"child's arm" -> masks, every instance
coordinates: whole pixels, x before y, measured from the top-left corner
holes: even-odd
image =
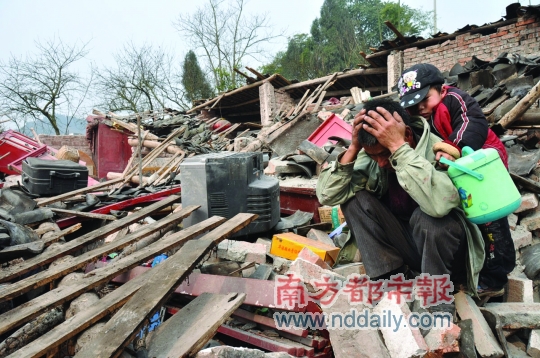
[[[455,89],[450,89],[443,101],[450,113],[451,119],[452,132],[448,139],[454,144],[460,148],[468,146],[475,150],[481,149],[486,141],[488,134],[488,123],[477,101],[465,92]]]

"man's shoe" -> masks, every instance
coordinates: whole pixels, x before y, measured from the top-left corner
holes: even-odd
[[[478,306],[482,306],[488,301],[492,298],[496,297],[500,297],[504,295],[505,291],[504,287],[502,288],[484,288],[480,286],[478,286],[477,291],[479,299],[477,303]]]
[[[478,296],[481,298],[486,297],[492,298],[493,297],[498,297],[504,295],[505,290],[503,286],[503,288],[483,288],[479,285],[477,291],[478,292]]]

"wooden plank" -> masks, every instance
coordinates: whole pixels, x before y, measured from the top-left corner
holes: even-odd
[[[510,173],[510,175],[512,179],[515,183],[532,192],[538,194],[540,194],[540,184],[528,178],[522,177],[516,174],[512,173]]]
[[[360,54],[373,68],[380,67],[376,62],[368,58],[368,56],[364,51],[360,51]]]
[[[300,109],[303,105],[304,101],[309,93],[310,91],[310,89],[307,89],[300,101],[299,101],[292,114],[297,114]]]
[[[151,184],[154,182],[156,182],[156,179],[162,174],[160,174],[164,169],[166,174],[168,169],[171,167],[171,163],[177,158],[180,153],[177,152],[161,167],[149,178],[148,183]]]
[[[236,68],[232,69],[237,73],[244,77],[245,77],[248,82],[249,83],[253,83],[257,81],[255,78],[253,78],[241,71]]]
[[[312,113],[316,112],[318,109],[323,100],[326,95],[327,92],[326,91],[322,91],[320,95],[318,100],[317,101],[315,106],[311,112]]]
[[[143,274],[130,281],[101,298],[97,303],[73,316],[8,357],[13,358],[17,357],[36,358],[40,357],[82,332],[110,314],[110,312],[117,310],[130,299],[135,292],[153,275],[154,271],[148,270]]]
[[[184,152],[183,151],[180,147],[173,144],[169,144],[164,150],[168,153],[173,154],[181,154]],[[157,148],[161,146],[163,144],[158,141],[154,141],[144,140],[142,143],[143,146],[149,148]],[[128,144],[133,147],[138,147],[139,143],[138,139],[128,139]]]
[[[247,66],[245,66],[246,69],[256,75],[259,80],[264,80],[266,78],[265,76],[254,69]]]
[[[59,240],[64,236],[72,233],[80,229],[83,226],[79,223],[78,223],[74,225],[56,233],[52,236],[46,240],[42,240],[44,244],[46,247]]]
[[[101,285],[109,281],[115,277],[133,268],[137,267],[141,263],[161,253],[172,249],[184,244],[187,241],[199,235],[204,232],[214,228],[224,221],[224,218],[214,216],[206,220],[160,240],[118,261],[88,273],[79,284],[59,287],[44,294],[1,315],[0,316],[0,335],[13,329],[25,323],[51,308],[55,307],[73,299],[81,294]]]
[[[20,328],[0,343],[0,353],[3,358],[8,354],[13,353],[11,356],[17,355],[19,357],[25,357],[18,352],[23,347],[29,343],[54,327],[64,321],[64,311],[61,309],[54,309],[41,315],[31,322]]]
[[[391,22],[387,20],[388,21],[384,21],[385,25],[401,40],[404,44],[409,44],[409,42],[407,40],[399,31]]]
[[[328,91],[325,96],[326,97],[347,96],[351,94],[350,90],[346,89],[348,90],[344,90]],[[364,89],[365,91],[376,92],[382,92],[387,90],[387,87],[383,86],[379,86],[381,87],[365,87]],[[375,96],[377,97],[372,97],[374,98],[378,98],[381,96]]]
[[[333,77],[337,74],[336,79],[339,79],[351,77],[359,75],[370,75],[383,74],[387,73],[387,67],[382,67],[380,68],[376,68],[360,69],[348,71],[344,73],[334,73],[334,74],[319,78],[293,84],[279,88],[281,90],[287,91],[304,87],[308,86],[312,86],[323,83],[327,82],[329,78]]]
[[[119,220],[114,221],[107,225],[82,236],[69,242],[54,250],[50,250],[35,257],[27,260],[19,264],[3,269],[0,273],[0,283],[5,282],[22,275],[36,268],[46,265],[60,257],[78,250],[88,244],[101,239],[117,231],[142,219],[151,214],[155,211],[160,210],[180,200],[180,196],[173,195],[165,199],[159,201],[135,213]]]
[[[4,300],[9,300],[38,287],[45,285],[70,273],[83,268],[89,263],[97,260],[113,252],[116,252],[138,240],[168,227],[176,224],[189,215],[200,206],[189,206],[158,221],[143,227],[135,232],[125,236],[120,239],[87,252],[81,255],[68,260],[60,264],[19,281],[13,283],[0,292],[0,302]]]
[[[103,189],[118,183],[123,179],[119,178],[117,179],[109,180],[105,182],[101,183],[88,187],[83,188],[66,193],[53,197],[44,199],[38,201],[38,206],[41,207],[60,201],[64,199],[70,198],[77,195],[82,194],[99,191],[101,191],[97,189]]]
[[[103,334],[96,338],[79,352],[76,357],[80,358],[89,357],[95,358],[102,357],[117,357],[122,353],[123,349],[131,340],[158,306],[162,305],[179,284],[186,278],[200,260],[213,248],[220,242],[237,232],[256,219],[257,215],[251,214],[238,214],[225,223],[199,239],[188,242],[175,254],[156,267],[162,274],[155,274],[152,281],[143,287],[108,321],[103,330]]]
[[[185,131],[185,127],[181,127],[173,131],[160,145],[155,148],[143,159],[142,164],[142,168],[144,168],[151,162],[158,157],[161,153],[169,148],[169,142],[173,140],[177,136]],[[129,170],[124,179],[125,183],[129,182],[133,176],[137,173],[137,167],[135,167]]]
[[[97,219],[111,221],[117,220],[116,216],[111,215],[92,213],[77,211],[73,210],[69,210],[57,208],[52,208],[51,206],[50,210],[54,212],[60,213],[69,214],[73,216],[84,217],[93,219]]]
[[[540,98],[540,80],[512,109],[499,120],[498,124],[505,128],[506,128],[522,116],[533,103]]]
[[[258,96],[257,98],[246,101],[241,103],[237,103],[233,105],[223,106],[219,106],[219,109],[226,109],[235,108],[258,102],[260,101],[260,98]]]
[[[178,168],[179,165],[183,160],[185,156],[185,152],[181,157],[176,159],[160,176],[155,180],[154,185],[155,186],[159,185],[162,180],[170,173],[176,168]]]
[[[223,97],[223,95],[219,96],[218,98],[210,108],[211,109],[212,109],[220,102]]]
[[[226,295],[205,293],[191,302],[157,328],[151,340],[148,344],[148,357],[177,357],[194,356],[212,337],[215,333],[217,329],[231,314],[236,309],[242,304],[245,298],[246,294],[231,293]]]
[[[256,82],[249,85],[244,86],[223,94],[223,97],[227,97],[237,93],[239,93],[246,90],[250,88],[258,87],[265,83],[266,82],[271,82],[275,77],[276,79],[277,74],[275,74],[261,81]],[[199,109],[201,109],[211,104],[216,101],[219,97],[217,97],[204,103],[198,106],[192,108],[186,112],[188,114],[193,112]]]

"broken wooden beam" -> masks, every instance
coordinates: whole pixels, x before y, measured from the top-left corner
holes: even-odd
[[[34,269],[48,264],[60,257],[76,251],[86,245],[94,242],[120,230],[125,227],[134,223],[144,218],[154,212],[172,204],[180,200],[179,196],[173,195],[165,199],[159,201],[143,209],[116,221],[73,240],[65,244],[54,250],[51,250],[33,258],[16,265],[3,269],[0,273],[0,283],[5,282],[29,272]]]
[[[385,25],[401,40],[404,44],[408,44],[409,43],[403,35],[391,22],[387,20],[388,21],[384,21]]]
[[[165,149],[166,152],[172,154],[183,154],[184,152],[181,148],[173,144],[169,144]],[[141,142],[143,146],[149,148],[153,148],[151,149],[157,148],[163,144],[157,141],[145,140]],[[133,147],[137,147],[139,143],[138,139],[128,139],[128,144]]]
[[[156,329],[148,345],[148,357],[168,357],[173,356],[177,357],[194,356],[214,335],[219,326],[224,323],[226,319],[230,317],[231,313],[241,305],[245,298],[245,294],[241,293],[232,293],[224,295],[218,294],[205,293],[192,301],[175,314]]]
[[[202,104],[192,108],[186,112],[188,114],[200,109],[204,108],[213,103],[219,98],[222,97],[227,97],[232,95],[246,90],[250,88],[258,87],[264,83],[269,82],[276,78],[277,74],[275,74],[271,76],[261,81],[260,81],[244,86],[225,93],[221,96],[210,100]]]
[[[83,226],[79,223],[76,224],[56,233],[55,231],[54,235],[44,240],[42,239],[43,242],[46,247],[50,245],[55,242],[59,241],[61,238],[78,230]]]
[[[528,178],[526,178],[510,172],[510,175],[513,181],[527,190],[537,194],[540,194],[540,185],[539,183]]]
[[[540,80],[511,110],[499,120],[498,125],[502,126],[502,128],[506,128],[521,117],[534,102],[540,98]]]
[[[360,54],[373,68],[380,67],[376,62],[368,58],[368,55],[363,51],[359,51]]]
[[[59,195],[54,197],[41,199],[36,200],[39,207],[45,206],[80,194],[84,194],[92,192],[96,192],[107,187],[120,183],[123,179],[114,179],[88,187],[83,188]]]
[[[59,213],[68,214],[72,216],[84,217],[87,218],[103,220],[112,221],[117,220],[116,216],[111,215],[83,212],[79,211],[56,208],[51,207],[50,210],[56,213]]]
[[[381,68],[377,68],[361,69],[353,70],[342,73],[338,73],[337,74],[336,79],[340,79],[360,75],[367,75],[386,74],[387,70],[386,66]],[[335,75],[336,73],[334,74],[312,80],[305,81],[293,84],[279,88],[279,90],[283,90],[286,91],[300,88],[308,86],[312,86],[324,83],[331,77]]]
[[[4,358],[7,354],[16,353],[14,355],[21,357],[28,357],[25,355],[21,355],[19,349],[25,346],[30,342],[44,334],[64,320],[64,312],[62,308],[56,308],[41,315],[31,322],[28,323],[12,334],[2,342],[0,344],[0,356]]]
[[[245,66],[246,69],[255,75],[259,80],[263,80],[267,77],[265,76],[254,69],[247,66]]]
[[[251,77],[245,73],[241,71],[236,68],[233,69],[233,70],[240,75],[245,78],[246,78],[247,82],[251,84],[257,81],[256,79]]]
[[[77,354],[78,358],[90,357],[94,358],[117,357],[122,354],[123,349],[135,336],[155,310],[166,301],[175,289],[189,274],[200,260],[213,248],[220,242],[239,231],[258,217],[254,214],[238,214],[225,223],[199,239],[187,242],[180,250],[156,267],[160,274],[154,274],[153,279],[140,289],[135,294],[106,324],[102,334],[87,345]]]

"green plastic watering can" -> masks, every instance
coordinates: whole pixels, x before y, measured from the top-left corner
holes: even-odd
[[[493,148],[481,149],[475,151],[469,147],[463,147],[462,152],[462,157],[454,162],[442,157],[440,163],[448,165],[448,174],[457,189],[460,196],[462,206],[469,220],[476,224],[482,224],[494,221],[504,217],[515,211],[521,205],[521,195],[512,180],[497,151]]]

